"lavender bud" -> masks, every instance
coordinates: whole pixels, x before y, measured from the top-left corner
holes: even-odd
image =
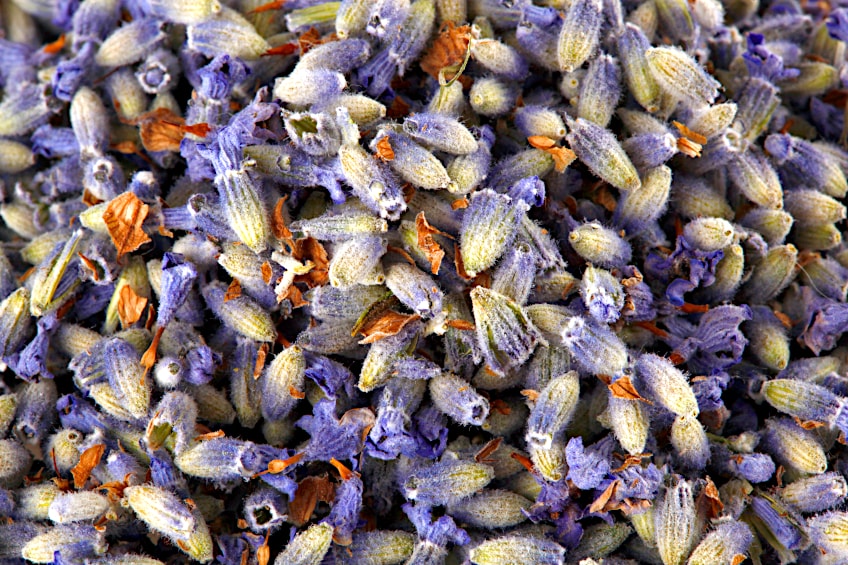
[[[584,304],[593,318],[600,323],[613,323],[619,318],[621,310],[624,306],[624,290],[619,281],[608,271],[590,266],[584,271],[580,291],[582,295]]]
[[[201,53],[211,58],[221,54],[226,54],[248,61],[256,60],[269,50],[270,46],[266,40],[257,33],[253,25],[236,12],[223,7],[221,15],[187,27],[186,31],[188,48]]]
[[[649,433],[650,423],[649,415],[642,402],[635,400],[620,398],[610,395],[608,401],[608,405],[603,417],[603,423],[612,430],[616,439],[629,454],[636,455],[644,451]]]
[[[508,298],[494,291],[478,286],[471,291],[472,306],[477,331],[478,343],[490,368],[497,373],[503,373],[510,368],[523,364],[530,356],[537,343],[544,341],[540,333],[531,322],[520,306]]]
[[[701,533],[698,521],[692,488],[689,482],[680,477],[674,477],[674,483],[667,488],[662,500],[655,513],[655,519],[657,550],[662,558],[663,563],[667,565],[682,565],[699,541]]]
[[[494,274],[491,289],[511,299],[520,305],[525,304],[532,290],[536,271],[536,257],[529,245],[522,242],[517,242],[498,267]]]
[[[631,260],[632,251],[630,244],[614,231],[594,222],[581,225],[572,230],[568,237],[569,242],[574,250],[588,262],[605,267],[620,267],[627,263]]]
[[[430,146],[434,149],[456,155],[468,155],[478,150],[478,143],[473,134],[456,118],[442,114],[421,112],[406,118],[403,125],[404,132],[417,141]]]
[[[792,216],[798,225],[807,226],[818,226],[823,224],[836,223],[846,218],[846,207],[834,198],[816,190],[801,189],[787,192],[784,198],[786,209]]]
[[[731,223],[721,218],[698,218],[688,223],[684,228],[683,234],[687,241],[697,248],[706,252],[712,252],[725,248],[733,242],[735,231]]]
[[[353,238],[339,245],[334,251],[329,267],[329,277],[331,286],[345,288],[368,284],[368,277],[373,278],[376,273],[376,280],[380,282],[384,280],[380,260],[385,253],[387,242],[381,237],[371,236]]]
[[[718,95],[719,83],[709,75],[690,55],[679,49],[668,47],[652,47],[646,51],[646,57],[655,78],[669,94],[688,101],[695,105],[707,105],[712,103]]]
[[[514,107],[519,91],[511,84],[493,77],[476,79],[469,93],[469,101],[473,110],[477,113],[487,117],[497,117],[505,115]]]
[[[597,176],[622,190],[634,190],[640,188],[641,184],[638,174],[633,164],[619,143],[614,134],[602,126],[582,118],[572,119],[566,117],[567,123],[570,131],[566,138],[571,148],[580,160]]]
[[[579,544],[569,555],[569,560],[578,560],[584,564],[586,559],[604,559],[618,549],[634,531],[629,525],[623,523],[607,524],[603,523],[587,527],[584,531]]]
[[[596,49],[599,41],[600,30],[603,19],[602,11],[603,3],[599,0],[578,0],[571,5],[566,14],[559,36],[557,49],[560,71],[570,72],[580,67],[593,53]]]
[[[728,520],[719,523],[714,530],[707,534],[690,555],[687,565],[708,565],[714,563],[730,563],[740,555],[746,555],[753,540],[753,535],[747,523]]]
[[[576,371],[570,371],[551,380],[539,394],[532,408],[527,424],[526,440],[528,445],[545,449],[550,449],[553,443],[565,429],[573,417],[579,398],[579,379]]]
[[[51,504],[59,497],[64,495],[53,481],[44,483],[31,485],[18,489],[15,496],[16,500],[16,507],[14,513],[14,517],[19,520],[38,520],[42,521],[50,519],[48,515]]]
[[[103,352],[103,358],[105,373],[111,387],[117,398],[133,418],[141,419],[146,416],[150,405],[151,391],[151,382],[145,377],[144,370],[139,361],[139,356],[135,349],[127,342],[121,339],[116,338],[109,341]]]
[[[144,58],[146,54],[154,50],[165,37],[165,33],[161,30],[162,24],[157,18],[142,18],[123,25],[111,34],[106,39],[100,46],[95,57],[96,64],[103,67],[120,67],[134,63]]]
[[[642,354],[636,364],[636,369],[641,379],[650,391],[655,399],[664,407],[678,416],[686,416],[697,417],[699,410],[696,398],[684,374],[673,365],[668,359],[652,354]]]
[[[838,397],[825,387],[807,381],[795,379],[778,378],[767,381],[762,385],[761,393],[766,401],[776,409],[786,414],[797,417],[805,421],[823,422],[829,425],[834,423],[841,409],[841,403]]]
[[[471,53],[474,58],[481,66],[494,74],[509,80],[518,81],[524,79],[528,72],[527,63],[517,51],[508,45],[499,41],[491,39],[480,39],[471,42]]]
[[[787,418],[776,419],[772,418],[765,421],[766,431],[764,437],[764,442],[770,453],[779,462],[789,468],[798,472],[808,474],[821,474],[827,470],[827,462],[824,450],[811,432],[803,429],[793,421]]]
[[[452,504],[460,502],[486,486],[494,478],[494,471],[490,466],[478,463],[447,458],[439,462],[414,472],[403,482],[403,490],[406,498],[423,504],[438,505]]]
[[[394,157],[388,161],[389,166],[404,180],[420,188],[434,190],[445,188],[451,180],[444,166],[432,153],[405,136],[389,129],[384,129],[371,143],[372,150],[379,148],[381,143],[390,145]]]
[[[753,273],[741,290],[742,294],[741,299],[756,303],[765,303],[772,299],[790,283],[795,275],[795,268],[798,252],[794,245],[788,244],[770,248],[765,256],[754,266]]]
[[[728,164],[728,173],[731,180],[744,196],[756,204],[763,207],[776,210],[782,208],[784,196],[779,177],[764,155],[758,151],[750,150],[736,154],[735,158],[730,160]]]
[[[263,417],[269,420],[278,421],[284,419],[297,402],[297,398],[292,393],[302,392],[305,384],[305,371],[306,363],[302,349],[296,346],[291,346],[278,354],[262,374],[262,394],[261,401]]]
[[[642,179],[641,188],[636,191],[627,191],[622,194],[615,212],[615,221],[631,234],[636,234],[646,229],[647,226],[655,221],[665,212],[669,199],[672,177],[671,169],[663,165],[646,171]]]
[[[460,249],[465,270],[471,277],[492,266],[504,252],[515,237],[523,212],[528,208],[522,200],[515,201],[490,189],[485,189],[472,194],[470,206],[465,210],[460,238]]]
[[[660,88],[654,76],[645,53],[650,47],[650,42],[641,28],[628,22],[623,32],[618,38],[617,45],[626,83],[630,91],[638,103],[649,112],[654,112],[659,109],[661,102],[661,95]]]
[[[831,554],[838,559],[845,559],[848,555],[848,513],[839,511],[833,511],[810,518],[807,523],[809,534],[812,540],[821,550]]]
[[[415,536],[407,532],[396,530],[387,531],[383,530],[376,530],[372,531],[362,531],[354,534],[352,543],[347,549],[352,553],[345,556],[346,561],[352,565],[395,565],[403,562],[411,556],[415,545]]]
[[[577,116],[606,128],[612,118],[621,96],[621,73],[616,59],[606,54],[602,54],[592,60],[587,73],[582,83],[577,109]]]
[[[671,443],[674,448],[681,467],[688,469],[695,470],[704,468],[710,456],[709,442],[705,430],[697,418],[690,416],[676,416],[671,428]]]
[[[105,495],[90,491],[68,492],[55,497],[49,505],[47,516],[53,523],[61,524],[85,521],[94,521],[108,511],[112,505]]]
[[[564,122],[558,113],[551,109],[542,106],[532,105],[527,105],[517,109],[514,117],[515,125],[524,137],[539,136],[543,136],[555,140],[561,140],[567,133]]]
[[[337,35],[343,39],[364,33],[367,24],[370,16],[371,2],[368,0],[342,0],[336,13],[335,26]]]
[[[575,361],[586,371],[590,374],[615,376],[621,374],[629,362],[626,346],[607,326],[576,316],[568,319],[562,326],[560,337],[563,344],[571,353]]]
[[[434,404],[440,411],[459,423],[465,425],[481,426],[489,414],[489,402],[463,379],[449,374],[444,373],[429,380],[430,396]]]
[[[527,517],[522,511],[528,511],[532,503],[524,497],[506,490],[485,490],[455,506],[449,506],[447,511],[453,517],[472,526],[490,530],[514,526],[525,521]]]
[[[217,0],[194,0],[177,4],[172,3],[167,0],[147,0],[153,15],[161,19],[174,23],[189,25],[200,23],[218,14],[221,10],[221,3]]]
[[[102,532],[98,532],[93,526],[72,524],[57,526],[32,538],[21,548],[20,557],[35,563],[54,563],[55,553],[60,552],[62,556],[72,562],[81,562],[83,558],[105,554],[107,547],[105,536]]]
[[[469,560],[476,565],[562,565],[564,561],[565,549],[553,541],[536,537],[512,535],[508,535],[485,541],[470,550]]]
[[[771,246],[775,246],[783,244],[792,227],[794,220],[790,214],[782,210],[774,210],[763,208],[756,208],[745,215],[742,219],[741,224],[758,232],[767,242]]]
[[[848,485],[845,478],[838,473],[831,472],[798,479],[780,489],[780,498],[799,512],[809,513],[820,512],[833,508],[844,501],[848,493]]]

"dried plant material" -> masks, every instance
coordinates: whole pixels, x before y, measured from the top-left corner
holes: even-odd
[[[92,194],[88,189],[84,189],[82,196],[82,201],[85,205],[89,207],[94,206],[103,202],[103,201]]]
[[[787,329],[791,329],[794,325],[790,317],[784,313],[773,309],[773,313],[780,323]]]
[[[615,493],[622,480],[618,479],[609,484],[602,494],[589,506],[588,513],[594,513],[601,512],[606,506]]]
[[[468,208],[469,202],[467,198],[463,197],[452,202],[451,205],[452,210],[456,210]]]
[[[237,279],[234,278],[228,287],[224,297],[224,303],[229,301],[238,298],[242,295],[242,291],[240,283]]]
[[[297,389],[292,386],[290,386],[288,391],[290,396],[297,399],[302,399],[306,397],[306,393]]]
[[[640,465],[643,458],[648,458],[653,455],[650,453],[642,453],[640,454],[623,456],[615,455],[621,457],[625,457],[621,466],[612,471],[612,473],[618,473],[632,466]]]
[[[557,146],[554,140],[545,136],[531,136],[526,139],[530,145],[535,148],[543,151],[549,154],[553,158],[556,171],[561,173],[578,157],[571,149]]]
[[[148,303],[148,299],[137,294],[130,285],[125,285],[120,288],[117,306],[118,315],[123,328],[129,327],[136,323],[140,319],[144,312]]]
[[[391,161],[395,158],[395,154],[393,149],[391,146],[388,136],[384,136],[378,141],[376,145],[376,155],[384,161]]]
[[[211,132],[211,127],[205,123],[186,125],[185,120],[166,108],[158,108],[141,116],[132,122],[138,125],[142,144],[148,152],[169,151],[179,152],[181,141],[187,133],[203,138]]]
[[[54,55],[59,53],[64,47],[66,43],[66,35],[62,34],[54,41],[45,45],[42,49],[45,54]]]
[[[415,222],[417,235],[417,243],[425,255],[430,264],[432,274],[437,275],[439,271],[445,252],[433,236],[436,234],[445,236],[452,239],[452,237],[432,227],[427,221],[423,211],[416,216]]]
[[[85,266],[88,269],[92,272],[92,276],[95,281],[100,281],[101,271],[98,267],[96,263],[84,255],[80,252],[76,252],[78,256]]]
[[[527,398],[532,402],[535,402],[538,398],[541,392],[531,389],[524,389],[520,391],[521,395]]]
[[[554,161],[554,167],[557,173],[563,173],[567,167],[577,159],[577,155],[570,149],[562,147],[555,147],[545,151],[551,155]]]
[[[259,6],[247,12],[249,14],[253,14],[276,10],[281,9],[285,3],[286,0],[273,0],[265,4]]]
[[[704,145],[708,141],[706,137],[690,129],[685,125],[677,121],[673,121],[672,123],[676,129],[677,128],[681,135],[687,138],[693,142],[700,145]]]
[[[349,469],[342,463],[335,458],[331,458],[329,462],[339,473],[340,476],[343,481],[346,481],[358,475],[358,474]]]
[[[138,154],[140,150],[138,145],[135,141],[131,140],[123,140],[109,145],[109,149],[123,154],[130,155]]]
[[[454,67],[461,64],[465,58],[471,38],[471,27],[467,25],[457,27],[454,22],[448,21],[443,24],[438,36],[433,42],[431,46],[421,59],[420,66],[427,73],[434,78],[438,79],[441,71],[446,68]],[[444,77],[449,80],[453,77]]]
[[[149,206],[143,203],[134,193],[127,191],[110,201],[107,205],[102,217],[111,238],[116,248],[118,259],[127,253],[134,251],[144,244],[151,241],[147,234],[143,231],[142,226],[149,212]]]
[[[454,243],[454,261],[457,274],[463,279],[467,281],[473,278],[465,270],[463,261],[460,249],[458,243]]]
[[[140,364],[148,371],[152,368],[156,361],[158,345],[165,328],[162,327],[157,329],[150,346],[141,357]]]
[[[706,515],[708,519],[713,519],[719,517],[724,509],[724,504],[720,501],[719,492],[715,485],[709,476],[705,476],[706,484],[701,491],[696,502],[697,507],[702,510],[702,515]]]
[[[641,499],[637,499],[635,502],[628,498],[624,498],[620,503],[608,503],[605,507],[605,511],[619,510],[626,516],[641,513],[650,508],[652,504],[649,500]]]
[[[264,543],[256,550],[256,557],[258,565],[268,565],[270,558],[270,548],[268,544],[268,539],[267,534]]]
[[[272,231],[275,238],[285,243],[290,249],[294,248],[294,242],[292,233],[287,226],[283,212],[285,203],[289,195],[287,195],[279,199],[278,199],[273,211],[271,222]]]
[[[295,41],[290,43],[286,43],[269,49],[262,54],[262,56],[273,56],[277,55],[282,56],[286,56],[291,55],[299,51],[299,45]]]
[[[400,96],[395,96],[391,104],[386,111],[387,118],[396,119],[406,117],[409,113],[411,106],[403,100]]]
[[[258,379],[263,371],[266,361],[267,354],[269,350],[269,346],[267,343],[263,343],[261,347],[257,351],[257,357],[253,372],[254,379]]]
[[[732,557],[731,565],[739,565],[747,559],[746,555],[742,554],[737,554]]]
[[[544,151],[546,151],[556,146],[556,141],[548,137],[539,135],[535,135],[527,138],[528,143],[534,148]]]
[[[296,240],[293,245],[292,256],[296,259],[304,263],[310,261],[313,265],[312,269],[307,273],[295,276],[294,281],[304,283],[310,288],[325,285],[329,280],[329,261],[327,252],[321,243],[317,240],[311,237],[307,237]]]
[[[195,441],[204,441],[218,438],[225,437],[225,432],[222,430],[217,430],[217,431],[205,433],[194,437]]]
[[[475,455],[475,461],[479,463],[491,463],[494,461],[488,458],[499,448],[503,440],[500,436],[491,440],[479,451]]]
[[[262,263],[261,268],[262,279],[265,284],[270,284],[272,279],[273,272],[271,267],[270,262],[266,261]]]
[[[617,380],[608,384],[608,388],[613,397],[630,400],[638,400],[650,404],[652,403],[640,395],[636,390],[628,376],[622,376]]]
[[[286,289],[285,293],[280,296],[280,301],[287,300],[291,303],[292,308],[295,309],[305,306],[310,303],[303,298],[302,291],[293,284]]]
[[[682,153],[692,158],[697,158],[701,156],[702,145],[696,143],[685,137],[682,137],[677,139],[676,145],[678,150]]]
[[[391,293],[387,293],[386,297],[375,302],[368,307],[359,317],[351,330],[351,336],[357,335],[367,326],[373,323],[385,314],[400,305],[400,300]]]
[[[370,321],[359,329],[359,333],[366,337],[358,342],[361,344],[369,344],[398,333],[407,325],[411,322],[420,319],[420,316],[416,314],[402,314],[391,309],[378,318]]]
[[[477,329],[474,323],[466,320],[458,319],[455,319],[446,321],[446,326],[455,329],[463,331],[473,331]]]
[[[409,204],[414,197],[416,193],[416,189],[409,183],[405,183],[402,187],[402,192],[405,203]]]
[[[299,527],[307,523],[310,519],[319,500],[325,502],[331,502],[334,498],[334,486],[327,477],[323,477],[309,476],[300,481],[294,498],[290,502],[288,506],[289,521],[296,526]]]
[[[797,425],[802,428],[806,430],[813,430],[827,425],[823,422],[816,421],[810,420],[802,420],[795,415],[793,418]]]
[[[404,249],[390,245],[387,246],[387,251],[399,254],[410,264],[416,266],[414,259]]]
[[[307,53],[312,48],[319,45],[337,40],[339,38],[333,33],[322,38],[318,29],[312,26],[311,28],[299,36],[297,40],[301,56]]]
[[[71,469],[71,473],[74,479],[74,487],[78,489],[83,487],[93,470],[99,463],[105,451],[105,444],[97,444],[88,448],[80,455],[79,462]]]
[[[536,471],[531,460],[527,457],[517,452],[510,453],[511,458],[516,460],[530,472],[533,473]]]
[[[603,181],[592,196],[592,201],[600,205],[609,212],[614,212],[617,206],[617,201],[615,197],[609,189],[608,185]]]
[[[511,407],[504,401],[500,399],[495,399],[490,402],[490,409],[496,411],[503,415],[511,415]]]

